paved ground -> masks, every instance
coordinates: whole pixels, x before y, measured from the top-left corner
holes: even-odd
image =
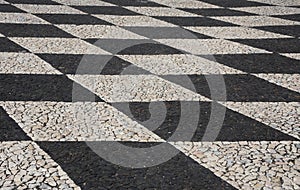
[[[0,141],[0,183],[1,189],[193,189],[300,189],[300,40],[300,0],[139,0],[0,0]]]

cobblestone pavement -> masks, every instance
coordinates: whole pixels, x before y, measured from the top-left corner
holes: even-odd
[[[95,0],[0,0],[0,185],[2,190],[15,189],[182,189],[188,190],[209,189],[261,189],[265,190],[300,189],[300,0]]]

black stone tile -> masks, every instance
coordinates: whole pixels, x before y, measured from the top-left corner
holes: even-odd
[[[132,47],[138,45],[148,44],[149,43],[157,44],[159,43],[150,39],[87,39],[84,41],[86,41],[92,44],[113,54],[117,54],[123,50],[128,49],[126,48]]]
[[[215,94],[214,100],[225,101],[221,96],[217,96],[218,94],[222,94],[223,92],[222,88],[209,87],[207,79],[221,83],[223,81],[220,80],[223,76],[225,82],[227,101],[244,102],[285,102],[300,101],[300,94],[285,88],[271,83],[265,80],[259,78],[252,75],[244,74],[237,74],[235,75],[191,75],[189,76],[191,80],[194,84],[197,92],[202,95],[211,98],[211,93]],[[217,86],[221,86],[223,84],[215,84],[211,83],[211,85]]]
[[[297,140],[295,138],[273,128],[259,122],[253,119],[243,115],[239,113],[229,109],[227,109],[226,112],[225,119],[221,130],[216,140],[219,141],[244,141],[242,140],[249,141],[267,141],[288,140]]]
[[[113,57],[108,55],[75,55],[69,54],[71,55],[61,54],[38,54],[39,57],[43,59],[57,69],[63,73],[68,74],[94,74],[113,75],[117,75],[121,74],[124,70],[129,69],[131,70],[130,74],[149,74],[149,72],[144,70],[143,69],[133,65],[129,62],[117,57]]]
[[[0,141],[16,141],[27,140],[31,140],[26,134],[18,125],[13,119],[9,117],[9,116],[6,112],[1,106],[0,108]]]
[[[132,102],[128,103],[113,103],[112,105],[120,111],[138,122],[159,136],[164,139],[169,139],[169,141],[176,140],[189,141],[192,137],[195,131],[192,131],[188,137],[184,136],[184,137],[180,136],[175,138],[174,135],[171,140],[170,138],[174,133],[178,126],[183,113],[182,112],[187,110],[181,109],[181,102],[150,102],[152,103],[146,102]],[[189,124],[193,123],[190,118],[189,118]],[[151,118],[152,122],[146,122]],[[189,105],[189,102],[182,102],[186,104]],[[192,110],[192,106],[188,108]],[[198,104],[196,108],[199,108]],[[149,109],[151,105],[151,110]],[[184,124],[188,125],[188,123]]]
[[[284,26],[268,26],[254,27],[258,29],[267,31],[275,33],[280,33],[280,34],[292,36],[298,38],[300,37],[300,25],[288,25]]]
[[[141,102],[119,103],[115,103],[112,105],[122,112],[149,129],[162,138],[169,141],[192,141],[194,142],[207,141],[211,142],[216,141],[252,141],[297,140],[295,138],[239,113],[231,110],[215,102],[200,102],[172,101],[170,102]],[[204,133],[210,133],[207,131],[214,131],[210,135]],[[153,120],[150,122],[147,120]],[[150,109],[150,104],[152,108]]]
[[[217,5],[223,7],[248,7],[265,6],[270,6],[270,4],[263,3],[250,1],[246,0],[230,1],[232,0],[201,0],[201,1],[215,5]]]
[[[275,15],[271,17],[275,17],[283,19],[295,21],[299,21],[300,23],[300,14],[290,14],[286,15]]]
[[[256,14],[244,12],[242,11],[232,10],[224,8],[211,8],[201,9],[193,8],[195,9],[189,8],[182,8],[181,10],[192,13],[204,16],[249,16],[254,15]]]
[[[0,52],[27,52],[29,51],[25,49],[14,42],[6,38],[2,37],[0,37]]]
[[[147,37],[151,39],[211,39],[211,37],[191,31],[189,31],[189,30],[177,27],[121,27],[123,28],[130,31],[143,36]]]
[[[84,190],[103,189],[172,189],[176,190],[187,189],[236,189],[215,175],[209,170],[198,164],[190,158],[179,152],[176,156],[165,162],[159,165],[146,168],[134,169],[115,165],[103,159],[96,154],[83,142],[38,142],[38,145],[50,155],[62,168],[71,178],[77,184]],[[103,148],[109,147],[109,144],[115,142],[97,142]],[[111,153],[116,154],[124,150],[112,150]],[[130,155],[133,159],[137,159],[134,155]],[[168,147],[178,151],[169,145]],[[122,155],[125,157],[128,155]]]
[[[142,142],[138,143],[134,142],[122,141],[117,142],[119,143],[126,146],[136,148],[146,148],[153,147],[159,145],[164,143],[152,142],[146,142],[148,143]]]
[[[215,109],[226,109],[224,120],[217,136],[216,141],[266,141],[289,140],[298,140],[293,137],[257,121],[242,114],[231,110],[226,108],[218,103],[214,103]],[[204,133],[207,128],[209,122],[212,122],[213,126],[217,126],[218,125],[213,123],[218,119],[219,115],[218,114],[213,114],[212,110],[212,103],[205,102],[200,104],[201,106],[201,113],[200,118],[199,127],[192,140],[193,141],[200,141]]]
[[[293,137],[257,121],[242,114],[225,108],[221,105],[217,103],[214,103],[214,106],[221,108],[226,109],[225,117],[220,130],[216,139],[216,141],[268,141],[289,140],[298,140]],[[199,127],[200,131],[198,129],[192,141],[200,141],[204,133],[207,128],[209,122],[215,123],[213,122],[219,118],[218,114],[212,114],[212,103],[205,102],[201,104],[201,110],[203,110],[201,113],[199,126],[204,126],[204,128]]]
[[[9,74],[0,74],[0,101],[62,101],[66,102],[79,101],[103,101],[92,93],[78,84],[69,79],[65,76],[61,75],[25,75],[21,74],[17,75]]]
[[[117,57],[112,57],[103,68],[101,72],[101,74],[106,75],[123,75],[121,74],[127,75],[125,74],[132,75],[139,75],[143,74],[143,75],[147,74],[151,74],[150,72],[143,69],[134,65],[129,62],[124,60]]]
[[[50,64],[55,68],[61,72],[67,74],[75,74],[79,64],[82,59],[84,55],[66,54],[35,54]]]
[[[118,53],[120,55],[156,55],[173,54],[182,54],[182,52],[181,51],[176,49],[162,44],[146,43],[144,44],[140,44],[129,47],[123,50]]]
[[[215,37],[209,36],[199,33],[198,33],[194,31],[188,30],[190,29],[185,29],[186,31],[191,33],[193,35],[192,39],[196,39],[194,38],[201,39],[215,39]],[[187,39],[189,38],[184,38]]]
[[[59,5],[59,3],[49,0],[5,0],[8,2],[16,4],[42,4],[55,5]]]
[[[118,5],[123,6],[134,6],[151,7],[165,7],[165,6],[151,1],[145,0],[102,0],[109,3]]]
[[[79,24],[102,25],[113,25],[105,21],[89,15],[70,14],[37,14],[35,15],[51,23],[56,24]]]
[[[91,44],[95,44],[98,40],[102,40],[101,39],[89,38],[87,39],[81,39]],[[98,47],[100,47],[99,45]]]
[[[16,7],[9,4],[0,4],[0,12],[12,12],[19,13],[23,13],[26,12]]]
[[[235,39],[230,41],[233,41],[262,49],[264,49],[272,52],[283,53],[300,53],[300,41],[299,39],[289,38],[282,38],[278,39]]]
[[[250,73],[279,73],[294,74],[299,73],[300,69],[300,60],[298,60],[290,58],[275,53],[271,54],[235,54],[219,55],[215,55],[213,56],[215,60],[213,61],[216,61],[220,63],[239,70]]]
[[[171,23],[176,25],[183,26],[235,26],[234,24],[217,20],[211,18],[201,17],[177,17],[161,16],[157,16],[153,18],[155,18]]]
[[[96,14],[113,15],[141,15],[137,13],[127,9],[117,6],[73,6],[73,7],[82,11],[85,12],[92,14]]]
[[[68,38],[73,37],[72,35],[52,25],[34,24],[0,24],[0,33],[1,33],[8,37],[55,37]]]

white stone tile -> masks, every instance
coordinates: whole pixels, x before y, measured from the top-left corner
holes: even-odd
[[[299,25],[300,23],[300,22],[293,21],[277,18],[270,17],[264,16],[222,16],[218,17],[212,17],[212,18],[223,21],[228,22],[239,25],[244,26],[252,27],[259,26],[272,26],[291,25]]]
[[[53,0],[59,3],[67,5],[80,6],[116,6],[116,5],[109,3],[99,0],[82,0],[78,1],[70,0]]]
[[[2,0],[0,0],[0,4],[8,4],[6,1]]]
[[[299,0],[250,0],[252,1],[264,3],[275,5],[284,6],[299,6],[300,4]]]
[[[164,7],[138,7],[130,6],[125,8],[141,14],[149,16],[178,16],[176,17],[193,16],[199,16],[199,15],[191,13],[184,11],[179,10],[174,8]]]
[[[300,74],[274,74],[270,73],[268,74],[263,73],[259,74],[252,74],[258,77],[280,86],[282,86],[289,89],[300,93]]]
[[[116,26],[102,25],[56,25],[56,26],[69,33],[73,35],[82,39],[95,38],[99,38],[112,39],[110,38],[117,39],[144,39],[146,38],[136,34],[129,31]]]
[[[265,31],[251,28],[243,27],[184,27],[186,28],[193,31],[210,36],[222,39],[257,39],[276,38],[291,38],[291,36],[284,35]]]
[[[61,72],[60,72],[54,68],[48,63],[43,60],[37,56],[31,53],[18,53],[4,52],[0,52],[0,73],[5,74],[61,74]]]
[[[43,53],[64,54],[111,54],[97,47],[82,40],[73,38],[8,38],[11,40],[34,53]]]
[[[123,16],[107,15],[103,15],[95,14],[97,15],[92,15],[94,16],[101,19],[114,24],[114,25],[121,26],[147,26],[154,27],[152,26],[159,27],[165,27],[176,26],[174,25],[151,17],[145,16]]]
[[[74,183],[74,182],[51,157],[38,146],[35,142],[27,141],[10,141],[6,142],[0,142],[0,156],[1,160],[0,167],[1,174],[0,179],[1,181],[5,181],[5,183],[2,182],[1,189],[43,189],[50,188],[54,186],[60,187],[66,189],[74,189],[78,190],[81,188]],[[5,168],[5,171],[2,170]]]
[[[253,142],[241,141],[239,142],[177,142],[172,144],[186,154],[203,166],[211,170],[212,172],[238,189],[299,189],[299,180],[298,180],[300,165],[299,155],[300,157],[299,141],[269,141]]]
[[[227,102],[223,104],[227,107],[242,114],[252,118],[258,121],[278,130],[289,135],[300,139],[300,103],[298,102]]]
[[[191,39],[158,39],[159,42],[166,45],[194,54],[198,55],[217,54],[238,54],[259,53],[268,53],[268,51],[241,44],[236,42],[233,42],[221,39],[197,39],[199,40]]]
[[[60,102],[23,102],[20,101],[16,102],[4,102],[3,107],[7,112],[32,139],[38,141],[139,141],[143,142],[148,141],[163,141],[159,137],[141,125],[127,117],[127,116],[111,106],[103,102],[78,102],[74,103]]]
[[[209,100],[204,97],[178,85],[165,80],[161,78],[154,75],[97,75],[99,76],[91,75],[68,75],[69,78],[75,81],[88,89],[96,94],[107,102],[133,102],[137,101],[141,102],[164,101],[177,101],[181,100],[190,101],[196,100],[195,101],[203,100],[204,101]]]
[[[296,14],[300,14],[300,8],[287,7],[277,6],[261,6],[257,7],[248,7],[236,8],[232,8],[230,9],[241,11],[248,12],[261,15],[281,15]]]
[[[15,4],[15,6],[27,12],[37,14],[86,14],[86,13],[65,5],[47,5],[29,4]]]
[[[160,4],[166,5],[171,7],[182,8],[218,8],[220,7],[211,4],[195,0],[151,0],[153,1]]]
[[[177,55],[120,55],[119,57],[136,65],[155,74],[160,75],[166,75],[187,74],[185,75],[192,74],[236,74],[244,72],[219,64],[219,63],[202,58],[201,57],[188,54],[181,54]]]
[[[38,17],[28,13],[2,13],[4,12],[0,13],[0,23],[14,23],[35,24],[49,24],[48,22]]]
[[[280,54],[290,58],[300,60],[300,53],[287,53],[283,54]]]

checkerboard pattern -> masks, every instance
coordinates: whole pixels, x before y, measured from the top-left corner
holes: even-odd
[[[0,137],[1,143],[0,186],[4,189],[300,189],[300,39],[300,2],[296,0],[152,0],[0,0]],[[162,164],[143,168],[132,168],[116,165],[96,154],[86,143],[90,141],[100,143],[118,142],[129,147],[143,148],[165,143],[175,150],[180,150],[179,154]],[[192,118],[196,115],[200,118],[190,139],[172,136],[182,117]],[[210,126],[220,121],[220,129],[213,139],[205,138]],[[165,117],[158,126],[145,122],[150,118],[163,113]],[[151,113],[148,105],[163,105],[162,113]],[[74,88],[85,95],[74,99]],[[81,117],[80,109],[93,111]],[[223,120],[212,113],[224,112]],[[199,112],[191,110],[194,105],[201,107]],[[124,104],[129,106],[130,113],[122,109]],[[128,67],[133,68],[133,72],[124,72]],[[185,80],[193,83],[193,89],[187,84]],[[225,91],[217,88],[225,84]],[[82,66],[83,60],[87,65]]]

